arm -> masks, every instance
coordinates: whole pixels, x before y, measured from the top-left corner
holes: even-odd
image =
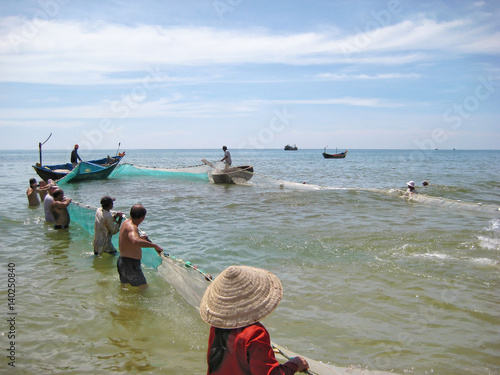
[[[290,375],[308,368],[307,362],[301,357],[294,357],[284,364],[281,364],[276,360],[274,352],[271,346],[269,334],[262,326],[260,329],[256,330],[248,343],[248,356],[252,374],[286,375]]]
[[[121,223],[123,218],[121,212],[110,215],[105,218],[105,224],[109,231],[111,235],[113,235],[119,232]]]
[[[130,230],[128,234],[129,241],[133,244],[136,245],[140,246],[142,249],[143,247],[150,248],[154,248],[159,254],[164,251],[163,250],[159,245],[155,244],[149,240],[145,239],[146,236],[139,236],[138,232],[138,228],[135,229],[137,230]]]
[[[52,207],[57,208],[64,208],[68,207],[71,202],[71,200],[70,198],[66,198],[62,201],[55,201],[52,203]]]
[[[36,194],[36,190],[30,187],[29,187],[26,192],[26,194],[28,197],[33,195]]]

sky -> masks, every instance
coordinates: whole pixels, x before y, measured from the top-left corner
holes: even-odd
[[[225,144],[230,149],[273,149],[295,144],[301,149],[389,149],[500,149],[500,1],[428,0],[285,0],[142,0],[22,0],[16,1],[0,0],[0,149],[38,150],[38,144],[52,134],[44,149],[71,149],[78,143],[81,150],[120,149],[219,149]]]

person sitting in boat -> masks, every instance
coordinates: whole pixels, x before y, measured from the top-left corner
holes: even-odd
[[[226,146],[223,146],[222,149],[224,152],[224,156],[221,160],[221,162],[225,162],[225,170],[226,170],[231,166],[232,162],[231,156],[229,151]]]
[[[404,194],[405,197],[408,197],[414,194],[416,194],[418,193],[415,188],[415,182],[413,181],[409,181],[407,184],[408,189],[407,190]]]
[[[51,203],[50,210],[54,218],[54,229],[65,229],[69,227],[70,221],[70,216],[67,208],[71,202],[71,199],[64,197],[64,193],[62,189],[57,189],[52,196],[54,201]]]
[[[208,364],[208,375],[281,374],[293,374],[308,368],[308,364],[305,358],[298,356],[281,365],[276,358],[272,347],[269,333],[259,321],[275,310],[282,298],[283,290],[281,283],[276,275],[263,269],[245,266],[230,266],[223,271],[207,288],[202,298],[199,309],[202,319],[211,326],[210,331],[207,360]]]
[[[26,193],[28,200],[29,206],[38,206],[40,205],[40,201],[38,195],[39,191],[38,187],[38,183],[36,179],[32,177],[29,181],[29,187],[26,192]]]
[[[103,252],[113,254],[118,252],[112,244],[112,236],[119,232],[123,217],[121,212],[111,214],[110,211],[113,207],[115,199],[109,196],[105,196],[100,199],[101,207],[96,210],[95,218],[94,231],[93,246],[95,255],[101,255]]]
[[[78,163],[78,159],[81,163],[82,161],[82,160],[78,154],[77,149],[78,151],[79,145],[77,144],[75,144],[74,148],[71,153],[71,157],[70,160],[73,167],[74,169]]]

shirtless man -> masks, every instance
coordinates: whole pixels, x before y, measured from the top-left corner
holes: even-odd
[[[148,285],[141,268],[142,248],[154,248],[160,255],[163,250],[159,245],[153,243],[144,235],[140,235],[138,226],[144,221],[147,211],[142,205],[137,204],[132,207],[130,211],[130,219],[125,220],[121,226],[119,236],[119,249],[120,255],[117,262],[117,269],[122,283],[128,283],[133,286],[139,286]]]
[[[38,184],[36,179],[32,177],[29,181],[29,187],[26,192],[27,198],[28,198],[29,206],[38,206],[40,205],[40,201],[38,197]]]
[[[48,193],[49,186],[48,186],[44,180],[41,180],[39,184],[39,187],[38,192],[40,197],[40,201],[43,202]]]
[[[70,216],[67,208],[71,202],[71,198],[65,198],[63,190],[57,189],[52,195],[54,201],[53,202],[50,207],[50,211],[54,218],[54,229],[65,229],[69,227],[70,220]]]

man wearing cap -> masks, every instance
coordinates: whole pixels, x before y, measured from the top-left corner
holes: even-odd
[[[111,241],[113,235],[119,232],[120,227],[122,220],[122,212],[113,213],[112,215],[110,211],[113,207],[115,199],[109,196],[105,196],[100,199],[101,207],[97,209],[95,216],[94,234],[93,245],[95,255],[101,255],[103,252],[112,254],[117,252]]]
[[[71,153],[71,157],[70,160],[74,169],[78,163],[78,159],[81,163],[82,161],[82,160],[78,154],[77,149],[78,151],[79,146],[77,143],[74,147],[74,148]]]
[[[150,241],[146,235],[140,235],[138,226],[144,221],[147,211],[141,204],[135,204],[130,211],[130,219],[125,220],[120,228],[119,241],[119,247],[120,255],[117,262],[117,267],[121,283],[128,283],[132,286],[141,286],[148,285],[141,268],[142,250],[143,247],[150,248],[154,248],[160,255],[163,250],[160,246]]]

